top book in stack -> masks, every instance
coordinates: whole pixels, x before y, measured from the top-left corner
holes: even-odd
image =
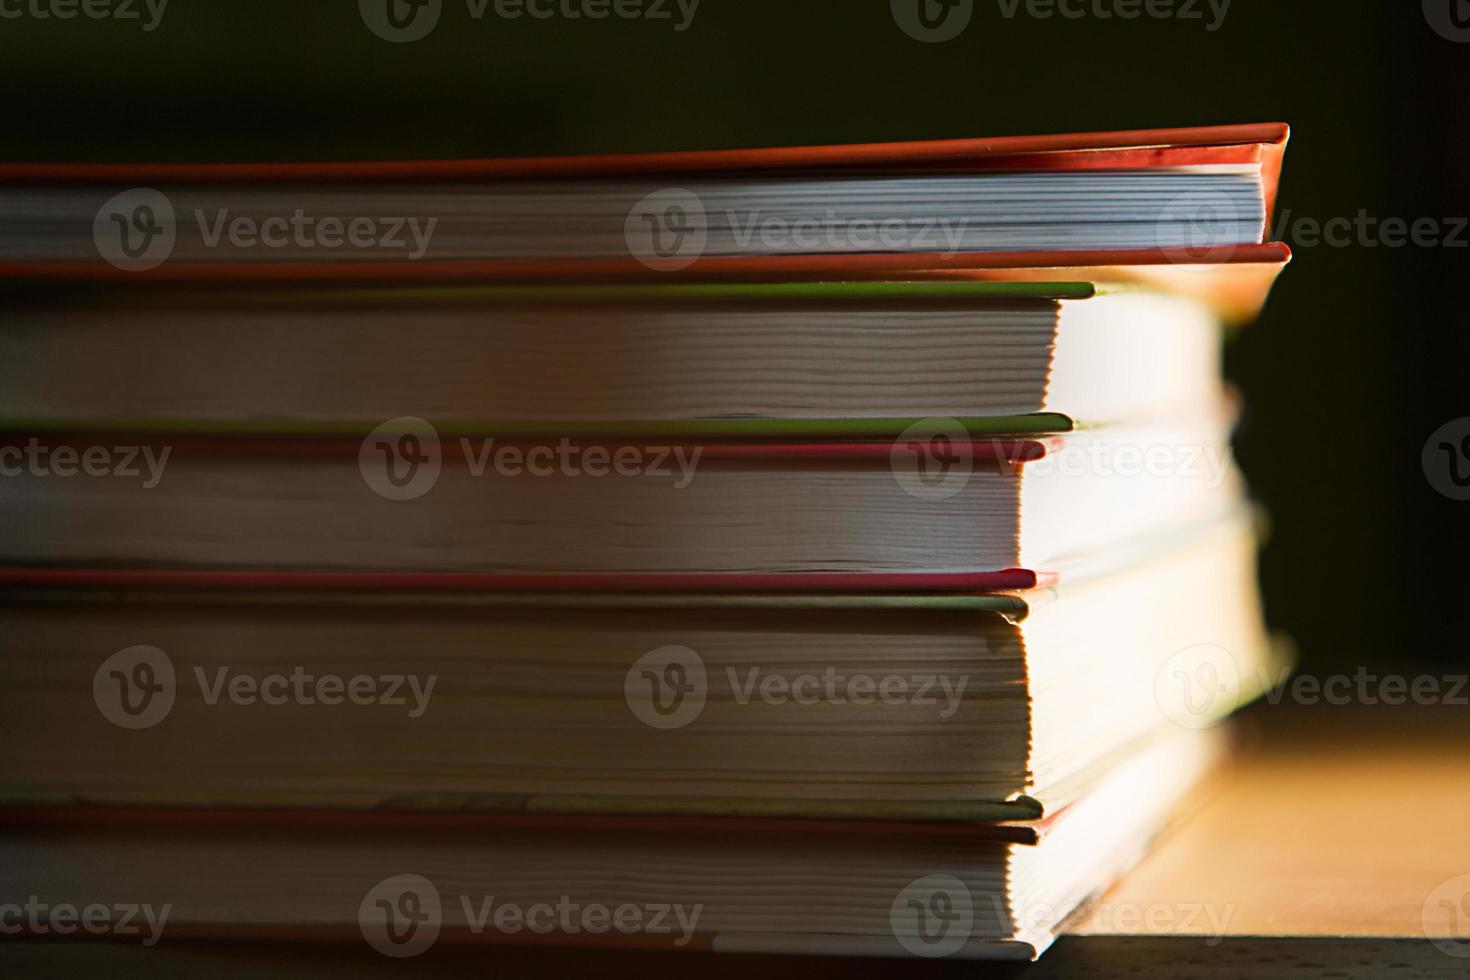
[[[302,279],[571,279],[679,274],[691,278],[899,279],[936,271],[1150,266],[1207,263],[1265,267],[1228,278],[1261,284],[1288,253],[1264,240],[1288,131],[1284,124],[824,147],[488,160],[217,165],[0,164],[0,275],[82,277],[148,274],[151,278],[273,277]],[[1250,289],[1234,290],[1236,312],[1253,301]]]

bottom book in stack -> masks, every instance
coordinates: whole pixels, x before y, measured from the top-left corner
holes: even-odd
[[[412,956],[438,942],[551,940],[726,951],[1026,959],[1040,955],[1070,913],[1132,865],[1221,754],[1220,733],[1179,731],[1155,737],[1059,814],[1037,824],[888,823],[653,817],[563,817],[522,815],[209,811],[11,810],[0,852],[0,919],[10,931],[41,937],[54,932],[65,909],[75,930],[152,944],[173,939],[260,938],[365,941],[389,956]],[[95,928],[76,929],[79,914],[96,917]]]

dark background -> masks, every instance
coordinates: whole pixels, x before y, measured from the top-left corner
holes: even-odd
[[[1016,134],[1283,120],[1295,127],[1279,205],[1294,217],[1450,218],[1470,214],[1466,176],[1470,48],[1431,31],[1418,0],[1235,0],[1220,30],[1207,33],[1204,21],[1003,18],[997,0],[978,0],[971,26],[954,42],[922,45],[898,30],[886,0],[702,0],[689,30],[675,33],[672,21],[471,20],[462,0],[447,0],[438,29],[415,44],[389,45],[366,30],[354,0],[172,0],[158,29],[144,34],[137,22],[0,20],[0,75],[5,157],[12,160],[246,160],[463,156],[702,148]],[[1434,492],[1420,466],[1425,440],[1444,422],[1470,414],[1463,302],[1470,250],[1359,245],[1299,247],[1265,314],[1231,345],[1230,372],[1250,401],[1239,454],[1275,524],[1262,569],[1271,621],[1296,636],[1306,669],[1320,672],[1461,664],[1469,506]]]

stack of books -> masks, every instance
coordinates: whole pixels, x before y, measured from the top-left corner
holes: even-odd
[[[1,784],[9,833],[0,844],[0,903],[23,904],[24,933],[124,938],[292,936],[367,942],[389,956],[415,956],[439,941],[539,939],[740,951],[1034,958],[1072,914],[1137,860],[1223,755],[1219,723],[1271,676],[1254,578],[1255,520],[1228,447],[1238,408],[1220,378],[1221,322],[1253,316],[1289,254],[1266,238],[1287,129],[1268,125],[1021,139],[585,158],[259,167],[0,166],[0,267],[10,299],[0,343]],[[96,907],[91,925],[65,932],[56,910]]]

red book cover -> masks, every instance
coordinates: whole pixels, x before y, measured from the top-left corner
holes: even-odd
[[[187,164],[0,164],[0,184],[40,186],[75,185],[131,187],[163,185],[468,183],[607,179],[907,173],[1049,172],[1259,166],[1269,223],[1289,129],[1281,123],[1192,128],[809,147],[461,160]],[[966,278],[1014,280],[1055,280],[1061,267],[1072,281],[1143,283],[1200,295],[1230,317],[1242,318],[1254,312],[1290,254],[1285,244],[1260,242],[1208,251],[1196,261],[1165,248],[955,253],[749,255],[700,257],[675,272],[652,270],[632,256],[580,258],[345,262],[341,261],[165,263],[142,271],[119,269],[102,262],[50,261],[0,261],[0,279],[201,281],[246,280],[311,283],[398,280],[409,282],[496,282],[664,280],[671,275],[681,281],[747,281]]]

